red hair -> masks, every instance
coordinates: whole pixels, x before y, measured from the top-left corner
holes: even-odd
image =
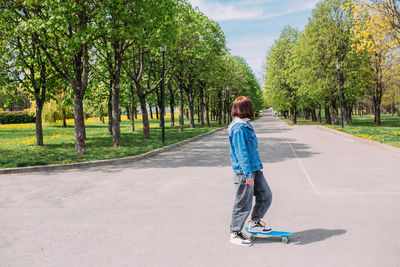
[[[242,96],[235,98],[231,112],[231,116],[233,117],[246,118],[253,118],[254,114],[251,101],[248,97]]]

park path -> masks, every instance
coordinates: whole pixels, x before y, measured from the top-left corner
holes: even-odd
[[[274,229],[295,232],[290,244],[285,245],[275,238],[257,239],[250,249],[229,244],[229,226],[234,193],[229,157],[227,134],[224,130],[170,152],[166,152],[152,158],[126,165],[93,168],[86,170],[5,175],[0,175],[0,266],[251,266],[400,266],[400,154],[333,133],[310,126],[289,126],[268,114],[253,123],[258,136],[265,174],[273,192],[273,203],[265,219]]]

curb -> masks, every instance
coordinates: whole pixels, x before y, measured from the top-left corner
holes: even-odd
[[[10,168],[0,169],[0,175],[5,174],[26,173],[46,171],[66,170],[77,169],[81,169],[100,166],[112,165],[116,165],[138,161],[142,159],[148,158],[159,154],[163,152],[169,151],[184,145],[198,140],[202,138],[213,134],[219,131],[226,129],[228,127],[222,127],[222,128],[207,132],[183,141],[167,146],[138,155],[121,158],[106,160],[101,160],[86,162],[82,162],[66,164],[56,164],[48,165],[34,166],[15,168]]]
[[[388,150],[395,153],[400,154],[400,148],[399,148],[381,143],[380,143],[376,141],[366,139],[341,131],[333,129],[319,125],[308,125],[314,127],[315,127],[319,129],[327,131],[344,136],[352,138],[354,140],[360,141],[374,146],[380,147],[381,149]]]

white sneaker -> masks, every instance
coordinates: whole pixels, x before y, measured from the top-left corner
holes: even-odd
[[[237,245],[246,246],[252,246],[253,244],[251,240],[244,234],[241,232],[232,232],[231,235],[230,242]]]
[[[259,232],[268,233],[272,231],[272,229],[271,228],[266,226],[265,222],[261,221],[261,220],[256,222],[251,220],[249,223],[249,231],[254,232]]]

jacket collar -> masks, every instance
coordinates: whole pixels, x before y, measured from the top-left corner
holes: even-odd
[[[233,117],[233,119],[231,123],[228,127],[228,131],[229,135],[233,126],[240,123],[240,124],[244,124],[245,126],[249,126],[249,121],[250,120],[246,121],[238,117]]]

